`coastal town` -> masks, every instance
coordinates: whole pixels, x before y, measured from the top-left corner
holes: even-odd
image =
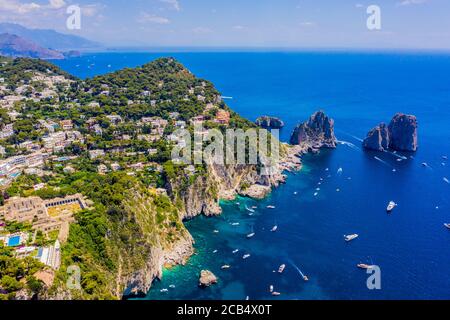
[[[196,78],[172,58],[161,59],[136,70],[134,77],[123,82],[126,71],[84,81],[79,81],[50,64],[39,60],[0,58],[0,91],[0,242],[15,259],[33,258],[44,266],[34,276],[46,275],[41,280],[50,288],[57,273],[63,264],[61,258],[73,224],[97,212],[99,199],[89,195],[91,179],[109,179],[116,176],[135,180],[134,185],[144,184],[152,197],[177,197],[177,192],[170,187],[169,179],[186,181],[189,185],[206,174],[203,165],[174,165],[171,161],[170,149],[180,142],[180,137],[175,133],[177,129],[184,129],[194,132],[194,125],[201,124],[202,130],[194,133],[206,137],[209,129],[246,128],[255,126],[231,111],[222,100],[221,96],[209,82]],[[261,197],[270,192],[270,186],[250,185],[247,192],[250,196]],[[290,160],[282,162],[280,171],[301,165],[297,157],[290,155]],[[279,174],[274,181],[283,181],[285,177]],[[227,196],[225,190],[221,197],[233,196],[234,190]],[[177,215],[171,218],[178,224],[180,220]],[[140,74],[145,69],[145,76]]]

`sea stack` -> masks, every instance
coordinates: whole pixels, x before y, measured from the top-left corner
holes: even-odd
[[[200,273],[199,286],[204,288],[206,287],[210,287],[211,285],[216,284],[218,280],[217,278],[211,271],[207,270],[202,270]]]
[[[265,129],[280,129],[284,127],[284,122],[280,119],[276,117],[265,116],[261,116],[263,117],[260,117],[255,121],[256,125],[257,125]]]
[[[384,151],[388,150],[389,146],[389,131],[387,125],[384,123],[382,123],[376,127],[369,132],[366,139],[363,141],[363,145],[365,149],[367,149],[379,151]]]
[[[388,127],[383,123],[371,130],[363,142],[363,145],[365,149],[380,151],[384,151],[388,150],[413,152],[417,151],[418,145],[418,137],[417,130],[418,126],[416,117],[412,115],[406,115],[398,112],[393,118]]]
[[[314,113],[307,122],[298,125],[294,130],[291,136],[290,143],[294,145],[304,145],[308,146],[313,149],[328,148],[335,148],[337,141],[334,132],[334,120],[330,118],[322,111],[317,111],[319,112]]]

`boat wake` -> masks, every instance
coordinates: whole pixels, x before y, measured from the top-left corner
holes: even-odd
[[[303,279],[307,278],[306,277],[305,273],[304,275],[303,273],[300,269],[293,261],[289,259],[288,261],[291,265],[293,267],[296,269],[302,278]]]
[[[363,142],[364,140],[358,137],[346,132],[338,130],[340,131],[338,132],[341,132],[346,135],[360,142]]]
[[[408,158],[404,156],[397,154],[397,153],[386,150],[384,152],[393,156],[399,159],[403,160],[407,160]]]
[[[376,156],[374,156],[374,159],[387,166],[392,168],[392,166],[387,162]]]
[[[347,146],[355,150],[361,151],[360,150],[360,148],[359,148],[354,144],[350,142],[344,141],[337,141],[339,144]]]

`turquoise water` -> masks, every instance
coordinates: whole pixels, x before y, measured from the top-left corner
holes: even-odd
[[[187,265],[165,270],[163,280],[156,282],[145,299],[246,299],[274,299],[269,292],[270,285],[283,294],[276,299],[450,299],[450,233],[443,224],[450,221],[449,185],[443,178],[450,178],[449,162],[441,157],[450,155],[450,56],[442,54],[410,53],[367,53],[283,52],[217,53],[107,53],[55,62],[69,72],[84,77],[142,64],[160,56],[175,56],[197,75],[213,81],[224,96],[233,97],[226,102],[242,115],[253,120],[260,115],[267,114],[281,117],[287,125],[281,132],[282,139],[286,141],[296,123],[303,121],[314,111],[321,108],[334,118],[337,138],[348,143],[303,159],[305,166],[299,174],[290,174],[288,183],[275,190],[270,197],[261,202],[245,199],[223,203],[224,214],[216,218],[200,217],[186,223],[196,242],[196,252]],[[396,154],[366,152],[362,151],[360,140],[377,123],[388,120],[397,112],[415,114],[419,120],[419,151],[414,154],[402,154],[409,159],[399,162]],[[367,290],[367,274],[355,266],[360,262],[379,265],[381,272],[381,290]],[[198,275],[201,269],[209,269],[219,277],[219,284],[207,289],[198,288]],[[391,199],[400,204],[390,216],[386,214],[386,206]],[[343,234],[359,233],[360,237],[349,244],[343,240]],[[254,215],[249,216],[245,206],[259,206]],[[275,272],[282,263],[288,265],[282,275]],[[310,278],[309,282],[303,282],[297,267]],[[279,227],[277,233],[269,232],[275,223]],[[246,235],[254,230],[255,238],[246,239]],[[267,210],[266,205],[276,205],[276,210]],[[221,270],[224,264],[230,265],[231,269]],[[243,254],[251,254],[247,260],[242,259]],[[430,167],[422,167],[421,162],[427,162]]]

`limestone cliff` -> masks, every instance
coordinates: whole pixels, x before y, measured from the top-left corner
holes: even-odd
[[[156,199],[151,196],[147,196],[141,192],[134,191],[128,202],[124,204],[125,209],[129,214],[130,219],[136,224],[134,237],[139,236],[135,241],[127,241],[128,246],[119,249],[119,262],[118,283],[123,284],[118,287],[118,296],[126,289],[125,294],[145,294],[149,290],[154,279],[162,277],[162,267],[170,265],[184,264],[193,253],[193,239],[182,223],[182,216],[178,209],[171,204],[170,200],[163,196]]]
[[[394,116],[389,125],[390,139],[390,148],[394,150],[403,151],[416,151],[418,147],[418,136],[417,132],[418,128],[417,120],[415,116],[398,113]]]
[[[363,142],[363,144],[364,148],[379,151],[383,151],[388,150],[389,146],[390,137],[388,128],[385,123],[381,123],[381,124],[373,129],[368,133],[367,137]]]
[[[280,129],[284,127],[284,122],[280,119],[276,117],[264,116],[260,117],[255,121],[255,124],[263,128],[268,129]]]
[[[418,136],[417,132],[418,128],[417,120],[415,116],[398,113],[393,118],[388,126],[382,123],[370,131],[363,143],[363,147],[369,150],[384,151],[388,150],[399,151],[408,151],[413,152],[417,150],[418,146]]]
[[[336,148],[336,138],[334,132],[334,120],[330,118],[322,111],[319,111],[314,113],[307,122],[298,125],[294,130],[291,136],[290,142],[294,145],[299,145],[308,146],[313,152],[321,148]]]

